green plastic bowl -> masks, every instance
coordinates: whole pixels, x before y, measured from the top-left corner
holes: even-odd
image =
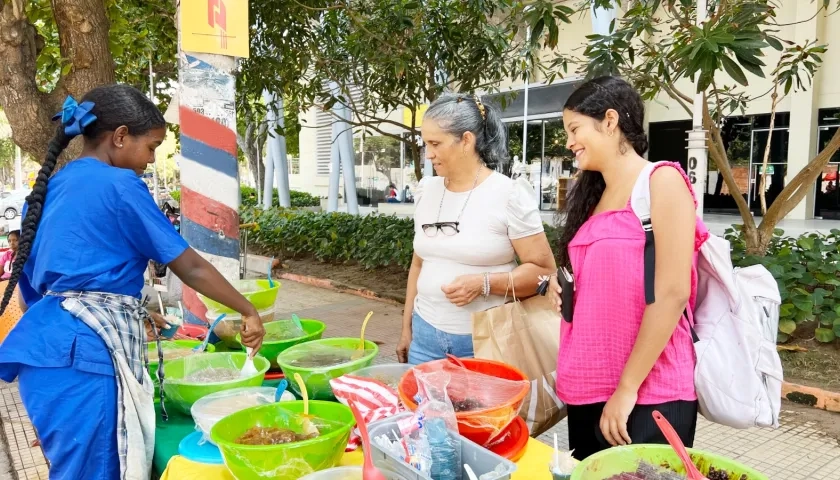
[[[321,338],[327,326],[321,321],[313,319],[300,319],[301,327],[308,334],[300,337],[277,341],[270,341],[264,340],[259,352],[259,354],[268,359],[273,368],[279,368],[277,361],[278,355],[293,346]],[[281,325],[277,320],[263,324],[267,335]],[[241,343],[241,337],[238,333],[235,338],[237,343]]]
[[[668,445],[641,444],[628,446],[615,447],[602,451],[587,458],[576,467],[571,476],[571,480],[601,480],[626,472],[635,472],[640,461],[644,461],[657,466],[667,465],[678,473],[685,475],[685,469],[673,449]],[[687,449],[697,467],[704,475],[708,475],[710,466],[720,469],[726,470],[732,479],[740,479],[742,475],[746,475],[746,480],[768,480],[767,476],[734,460],[708,452],[694,449]]]
[[[155,342],[148,342],[147,347],[149,364],[148,369],[154,385],[154,394],[156,398],[159,393],[159,382],[157,376],[157,370],[159,361],[157,353],[157,346]],[[168,340],[160,342],[164,347],[169,346],[170,348],[192,350],[195,346],[199,345],[202,341],[194,340]],[[211,353],[215,351],[215,346],[209,343],[204,352]],[[172,360],[163,359],[165,363]]]
[[[211,430],[211,439],[219,447],[227,467],[237,480],[295,480],[317,471],[334,467],[341,459],[355,421],[351,409],[337,402],[309,401],[309,414],[314,417],[312,421],[319,430],[321,435],[313,439],[287,444],[260,446],[236,444],[236,440],[253,427],[272,427],[285,428],[300,432],[300,415],[303,411],[303,401],[293,401],[249,408],[228,416],[216,423]]]
[[[164,363],[164,390],[168,404],[174,405],[181,412],[189,415],[191,407],[198,399],[215,392],[244,387],[261,387],[265,374],[270,366],[268,360],[256,355],[253,360],[258,373],[253,376],[229,381],[202,383],[187,383],[180,380],[197,371],[207,368],[234,368],[241,371],[247,357],[246,353],[205,353],[205,354],[175,359]]]
[[[365,339],[365,349],[363,357],[342,364],[324,368],[310,368],[290,365],[289,360],[296,357],[306,356],[309,352],[317,352],[320,347],[330,347],[353,350],[359,346],[359,338],[326,338],[328,339],[315,340],[294,346],[281,353],[277,359],[277,363],[283,371],[289,383],[289,387],[299,398],[302,392],[294,379],[294,373],[299,373],[306,387],[309,399],[335,401],[330,382],[330,380],[371,365],[379,350],[377,344]]]
[[[281,283],[274,279],[274,287],[270,287],[267,279],[260,280],[248,279],[242,280],[235,280],[230,283],[259,310],[263,310],[274,306]],[[234,310],[211,299],[201,294],[198,294],[199,299],[203,302],[208,309],[220,313],[236,313]]]

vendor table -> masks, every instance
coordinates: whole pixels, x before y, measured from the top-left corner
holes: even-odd
[[[191,462],[178,455],[179,444],[183,438],[195,431],[195,425],[191,417],[169,411],[169,422],[162,422],[159,406],[156,402],[157,425],[153,465],[155,477],[164,480],[234,480],[223,466],[205,466]],[[512,479],[529,480],[550,479],[549,466],[553,452],[551,448],[531,437],[527,445],[525,454],[517,463],[517,471],[513,474]],[[361,449],[345,453],[339,465],[360,465],[364,462]]]

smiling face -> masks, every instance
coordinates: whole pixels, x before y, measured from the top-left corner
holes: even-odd
[[[143,173],[147,167],[155,162],[155,149],[160,146],[164,139],[166,132],[165,128],[155,128],[141,135],[130,135],[126,127],[120,127],[114,133],[112,137],[113,145],[112,153],[110,157],[113,165],[117,167],[132,170],[139,175]]]
[[[425,119],[421,128],[421,135],[425,145],[425,158],[431,161],[437,175],[445,177],[449,176],[453,169],[466,160],[466,152],[475,150],[473,133],[469,132],[464,133],[463,137],[459,138],[443,130],[438,122],[432,119]]]
[[[594,118],[566,109],[563,115],[564,126],[568,136],[566,147],[575,154],[579,169],[584,170],[601,171],[611,157],[618,154],[621,135],[617,128],[617,116],[615,110],[609,110],[604,119],[600,121]]]

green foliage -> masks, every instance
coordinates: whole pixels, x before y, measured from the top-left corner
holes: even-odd
[[[173,197],[171,198],[180,204],[181,198],[181,194],[180,190],[175,190],[170,192],[170,196]]]
[[[413,249],[413,221],[392,216],[372,215],[360,216],[343,213],[326,213],[274,208],[267,210],[252,208],[242,208],[240,220],[244,223],[256,223],[260,226],[249,238],[263,249],[283,257],[312,256],[320,261],[343,264],[348,263],[359,264],[369,269],[398,265],[406,270],[410,265]]]
[[[306,192],[291,190],[290,193],[291,208],[315,207],[320,206],[320,199],[317,197]],[[240,187],[241,197],[242,207],[257,207],[257,193],[254,188],[243,185]],[[273,205],[279,205],[277,188],[273,189]]]
[[[743,267],[758,264],[765,266],[775,277],[779,285],[782,302],[780,314],[779,341],[787,341],[800,323],[815,320],[820,323],[815,337],[822,342],[830,342],[840,335],[840,254],[840,230],[834,229],[828,235],[813,233],[796,238],[783,236],[783,231],[777,229],[765,256],[747,255],[745,242],[740,228],[727,230],[725,237],[731,242],[733,265]]]
[[[285,256],[311,256],[321,261],[340,264],[350,263],[359,264],[368,269],[395,266],[408,270],[413,254],[414,224],[412,219],[393,216],[375,215],[359,216],[342,213],[328,213],[274,208],[267,210],[243,206],[240,214],[242,223],[256,223],[260,226],[248,239],[268,253]],[[551,245],[556,245],[559,231],[556,227],[545,225],[547,237]],[[243,205],[245,193],[243,186]]]

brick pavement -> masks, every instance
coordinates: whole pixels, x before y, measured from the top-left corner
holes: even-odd
[[[708,422],[701,418],[698,424],[696,447],[736,459],[765,473],[773,480],[826,480],[840,478],[840,444],[820,430],[820,426],[811,422],[793,422],[788,415],[783,415],[782,427],[776,430],[736,430]],[[358,336],[364,316],[370,311],[376,312],[367,326],[366,337],[382,343],[376,363],[387,363],[396,361],[395,350],[400,331],[401,308],[388,304],[287,281],[283,281],[278,301],[278,314],[284,316],[295,313],[304,318],[318,318],[327,324],[326,336]],[[4,455],[0,451],[0,480],[8,478],[31,479],[47,479],[45,461],[39,448],[28,447],[35,436],[20,400],[16,384],[1,384],[0,389],[0,417],[2,421],[14,472],[4,475],[3,465]],[[555,432],[563,449],[568,447],[567,423],[564,421],[538,439],[551,444]]]

